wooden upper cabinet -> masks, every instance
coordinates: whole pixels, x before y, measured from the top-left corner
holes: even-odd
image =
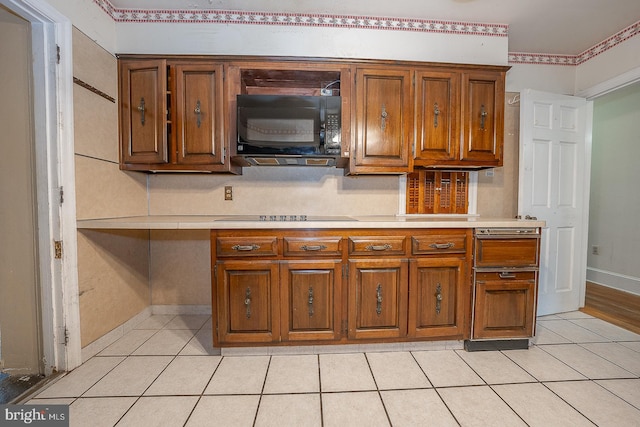
[[[451,161],[458,159],[460,144],[460,129],[459,110],[458,106],[460,102],[460,74],[455,72],[418,70],[416,74],[416,145],[414,165],[430,164],[436,161]]]
[[[227,155],[228,145],[225,136],[226,123],[225,118],[223,79],[224,63],[210,59],[188,59],[120,58],[120,139],[121,149],[120,168],[126,170],[149,171],[183,171],[240,172],[240,167],[232,166]]]
[[[350,173],[397,173],[408,172],[411,167],[411,149],[413,137],[412,74],[410,69],[388,68],[359,68],[356,72],[355,92],[356,96],[355,127],[356,135],[354,148],[351,153]]]
[[[166,122],[166,84],[167,80],[165,60],[143,60],[141,61],[121,61],[120,66],[120,129],[121,155],[122,163],[137,164],[160,164],[168,162]]]
[[[175,84],[175,130],[174,135],[177,158],[175,163],[182,164],[216,164],[220,165],[224,163],[224,129],[223,96],[223,66],[219,64],[187,64],[177,64],[173,69],[173,80]]]
[[[462,98],[463,141],[462,145],[461,160],[481,166],[502,166],[503,156],[504,118],[504,106],[505,88],[503,72],[474,71],[463,73],[462,78],[463,85]]]

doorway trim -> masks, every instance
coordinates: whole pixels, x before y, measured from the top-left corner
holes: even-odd
[[[37,236],[43,346],[43,362],[45,376],[57,371],[68,371],[82,364],[81,355],[78,290],[74,155],[73,127],[72,30],[71,22],[46,2],[35,0],[0,0],[5,7],[30,22],[32,42],[33,113],[36,179],[37,221],[38,225]],[[62,242],[62,256],[57,259],[54,245],[56,241]]]

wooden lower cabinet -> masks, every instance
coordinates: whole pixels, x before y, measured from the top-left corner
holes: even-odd
[[[406,336],[407,320],[407,297],[408,261],[404,259],[366,259],[366,260],[349,260],[349,283],[348,334],[349,338],[361,339],[384,338],[397,338]]]
[[[218,342],[235,343],[251,342],[260,343],[265,343],[279,340],[279,305],[278,264],[271,261],[222,261],[217,264],[217,284],[216,288],[217,298]]]
[[[444,339],[460,340],[470,338],[471,282],[468,263],[471,258],[471,231],[466,229],[421,230],[417,229],[383,230],[215,230],[211,231],[212,281],[212,299],[214,311],[214,346],[341,344],[364,342],[393,342]]]
[[[342,261],[330,261],[288,261],[281,264],[280,269],[280,282],[281,332],[283,341],[337,340],[340,336],[340,299],[342,287]]]
[[[533,336],[534,332],[536,305],[536,271],[527,271],[519,272],[506,271],[502,272],[488,272],[476,273],[475,298],[473,328],[473,339],[479,339],[528,338]]]
[[[411,297],[409,301],[408,326],[408,337],[460,337],[464,332],[464,296],[465,260],[458,258],[434,259],[413,259],[410,264],[410,270],[409,293]]]

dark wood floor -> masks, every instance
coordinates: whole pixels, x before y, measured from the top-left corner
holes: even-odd
[[[587,281],[586,288],[585,306],[581,311],[627,329],[636,333],[640,333],[640,296],[621,291],[593,283]]]

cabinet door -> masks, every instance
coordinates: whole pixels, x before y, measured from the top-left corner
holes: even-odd
[[[533,336],[535,323],[537,280],[537,271],[521,272],[506,271],[504,272],[476,273],[474,299],[473,329],[472,334],[474,339],[491,338],[527,338]]]
[[[176,104],[175,113],[175,146],[178,164],[224,164],[224,158],[223,74],[222,64],[178,64],[174,66],[175,94]]]
[[[463,134],[461,158],[463,162],[474,162],[474,165],[502,166],[502,154],[504,131],[504,104],[505,100],[504,73],[500,72],[476,71],[463,74],[462,94],[463,122]]]
[[[460,138],[459,118],[460,86],[460,74],[453,72],[416,71],[416,151],[414,165],[439,165],[439,162],[456,160],[459,154]]]
[[[377,260],[372,259],[368,260],[349,260],[349,296],[348,319],[348,332],[349,338],[396,338],[406,336],[407,326],[407,306],[408,268],[406,259],[383,259]]]
[[[300,340],[334,340],[340,338],[340,324],[341,306],[339,302],[341,293],[341,261],[290,261],[281,265],[280,279],[281,311],[281,331],[283,340],[295,341]]]
[[[218,330],[217,335],[220,343],[269,342],[279,340],[279,323],[278,264],[274,261],[226,261],[217,263],[216,279],[217,283],[217,310]]]
[[[460,339],[464,332],[464,300],[463,295],[464,275],[464,260],[456,258],[429,258],[411,260],[409,292],[411,298],[409,302],[408,333],[409,337],[448,337]]]
[[[356,75],[356,138],[355,157],[352,152],[352,172],[406,172],[410,170],[411,164],[411,158],[410,154],[413,134],[413,120],[411,72],[406,69],[358,69]]]
[[[120,130],[121,162],[135,164],[159,164],[168,162],[168,155],[166,123],[167,119],[166,114],[167,110],[166,89],[166,60],[140,60],[136,61],[120,61]]]

